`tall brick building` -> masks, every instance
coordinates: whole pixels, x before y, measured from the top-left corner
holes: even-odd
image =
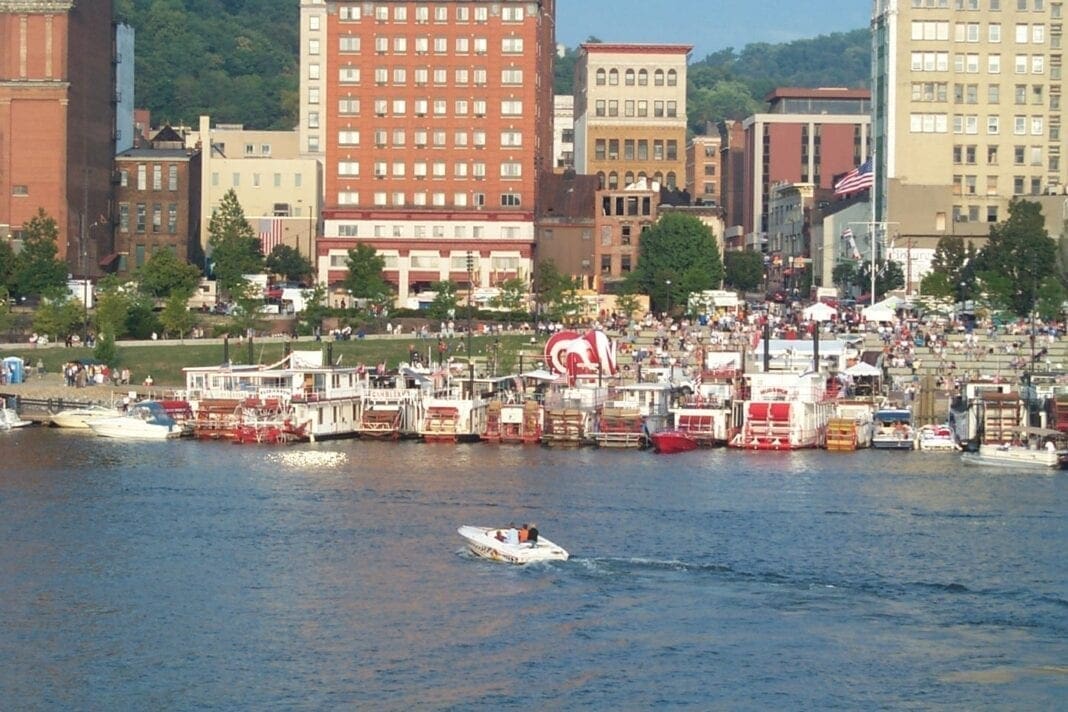
[[[0,236],[20,236],[23,224],[42,208],[59,224],[59,257],[67,259],[75,274],[99,274],[99,258],[112,253],[110,196],[115,123],[112,12],[112,0],[0,0]]]
[[[344,277],[347,251],[359,243],[371,244],[386,259],[386,279],[397,286],[399,301],[441,279],[468,284],[468,255],[473,260],[473,285],[485,288],[511,277],[529,278],[532,268],[535,201],[541,172],[552,170],[552,84],[555,1],[474,0],[462,3],[390,2],[327,2],[324,9],[306,1],[302,6],[302,74],[321,78],[315,95],[319,108],[301,115],[320,126],[324,165],[323,235],[317,250],[319,278],[334,284]],[[305,140],[315,132],[303,126]]]

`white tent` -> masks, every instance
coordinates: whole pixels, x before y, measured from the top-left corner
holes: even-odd
[[[844,373],[852,377],[861,377],[880,376],[882,375],[882,371],[876,367],[862,361],[860,361],[845,370]]]
[[[865,321],[888,322],[895,320],[895,314],[891,309],[878,306],[865,308],[863,312],[863,317]]]
[[[821,322],[831,320],[837,313],[836,309],[825,303],[821,302],[816,302],[803,310],[803,315],[805,319],[809,319]]]

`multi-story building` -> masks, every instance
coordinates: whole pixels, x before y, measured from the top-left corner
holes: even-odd
[[[540,184],[536,221],[536,258],[538,266],[549,261],[560,273],[580,279],[581,290],[593,290],[595,286],[595,198],[598,186],[596,177],[577,174],[572,170],[547,176]]]
[[[1063,2],[1059,0],[1005,0],[1001,2],[934,3],[897,0],[877,0],[873,6],[873,51],[875,219],[889,234],[896,234],[898,246],[949,235],[979,238],[988,235],[990,224],[1008,218],[1007,205],[1013,198],[1065,193],[1066,169],[1063,151]]]
[[[117,24],[115,28],[115,74],[116,78],[115,91],[116,106],[115,113],[115,144],[114,151],[116,155],[133,147],[135,138],[134,99],[135,31],[131,26],[124,24]]]
[[[594,286],[600,292],[608,291],[635,268],[639,255],[639,244],[642,233],[657,221],[660,201],[660,188],[648,185],[647,180],[640,180],[626,187],[614,190],[599,190],[596,194],[594,262],[597,272]]]
[[[816,188],[832,189],[835,178],[861,164],[869,156],[870,92],[866,89],[817,88],[779,88],[767,95],[768,111],[748,117],[743,123],[745,143],[742,225],[747,249],[762,250],[768,237],[767,208],[773,186],[780,183],[810,183]]]
[[[275,131],[247,130],[239,125],[217,125],[211,128],[209,116],[200,116],[199,130],[185,136],[187,146],[201,149],[201,171],[199,212],[201,249],[210,256],[208,227],[213,213],[228,190],[233,189],[250,224],[262,235],[265,253],[275,244],[286,244],[314,262],[315,247],[321,207],[319,198],[322,193],[322,166],[316,158],[303,156],[297,131]]]
[[[553,161],[554,171],[558,173],[574,169],[574,144],[575,140],[574,123],[574,97],[570,95],[554,95],[553,100]]]
[[[300,38],[299,123],[298,128],[299,152],[302,157],[315,158],[322,164],[324,157],[324,140],[328,127],[327,122],[329,113],[326,109],[325,92],[325,78],[331,68],[328,63],[329,55],[327,51],[327,0],[300,0]]]
[[[50,0],[32,3],[25,0],[0,0],[0,238],[21,236],[22,226],[42,209],[56,221],[59,229],[58,258],[67,259],[73,273],[80,275],[100,274],[99,257],[111,253],[110,204],[115,122],[112,14],[112,0]]]
[[[397,286],[399,302],[442,278],[485,288],[512,277],[530,278],[532,266],[535,203],[540,172],[552,170],[552,90],[555,0],[474,0],[462,3],[388,2],[329,2],[322,50],[325,54],[324,105],[325,194],[324,235],[318,250],[320,280],[335,283],[345,276],[347,251],[359,243],[371,244],[386,261],[386,279]]]
[[[185,148],[182,136],[170,127],[165,127],[154,136],[149,147],[130,148],[115,157],[115,168],[119,179],[115,192],[117,215],[114,271],[121,275],[128,274],[142,267],[152,254],[162,249],[172,250],[177,256],[199,266],[203,264],[203,254],[198,236],[200,212],[201,155],[199,150]]]
[[[672,189],[683,187],[685,176],[687,58],[692,48],[688,45],[586,43],[581,46],[574,77],[575,109],[575,166],[580,173],[597,175],[605,189],[617,190],[644,178]]]
[[[720,191],[721,187],[720,180],[722,172],[720,168],[722,139],[717,133],[712,135],[696,135],[688,142],[686,150],[686,189],[694,203],[700,205],[719,205],[721,201]]]
[[[744,199],[746,174],[745,134],[741,121],[725,120],[718,125],[721,141],[720,172],[720,193],[724,224],[723,242],[725,250],[740,250],[745,249],[744,217],[745,211]]]

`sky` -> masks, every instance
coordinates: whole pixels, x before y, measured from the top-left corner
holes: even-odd
[[[708,54],[730,46],[738,50],[753,42],[781,43],[836,32],[867,28],[870,23],[872,2],[861,0],[735,0],[557,0],[557,41],[573,48],[592,35],[606,42],[645,42],[690,44],[694,46],[691,61],[701,60]],[[670,9],[672,17],[665,15]]]

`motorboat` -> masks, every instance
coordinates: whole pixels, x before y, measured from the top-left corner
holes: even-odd
[[[30,425],[33,421],[23,420],[14,409],[4,407],[0,407],[0,431],[13,429]]]
[[[522,564],[546,561],[566,561],[569,557],[568,552],[544,537],[539,536],[535,543],[508,544],[497,537],[503,537],[506,529],[465,525],[458,528],[459,535],[466,541],[468,549],[477,556],[505,563]]]
[[[52,425],[59,428],[78,429],[89,429],[89,421],[118,417],[118,410],[100,405],[86,405],[65,409],[51,415],[51,420]]]
[[[872,448],[879,449],[913,450],[915,446],[914,438],[915,434],[912,422],[912,414],[910,410],[901,408],[884,408],[875,411],[873,416],[874,430],[871,443]]]
[[[924,425],[918,430],[916,438],[916,449],[925,452],[947,452],[960,450],[952,429],[947,425]]]
[[[1033,427],[1020,427],[1015,429],[1016,436],[1011,443],[981,443],[975,452],[964,452],[961,457],[963,463],[974,465],[987,465],[1012,468],[1031,469],[1068,469],[1068,450],[1065,446],[1065,434],[1057,430]]]
[[[96,419],[89,422],[89,426],[96,435],[119,439],[160,440],[181,437],[184,433],[184,428],[168,415],[161,404],[155,401],[144,401],[129,405],[126,413],[115,417]]]
[[[696,439],[687,432],[682,430],[664,430],[652,434],[650,437],[654,451],[661,454],[671,454],[690,451],[696,449],[699,443]]]

